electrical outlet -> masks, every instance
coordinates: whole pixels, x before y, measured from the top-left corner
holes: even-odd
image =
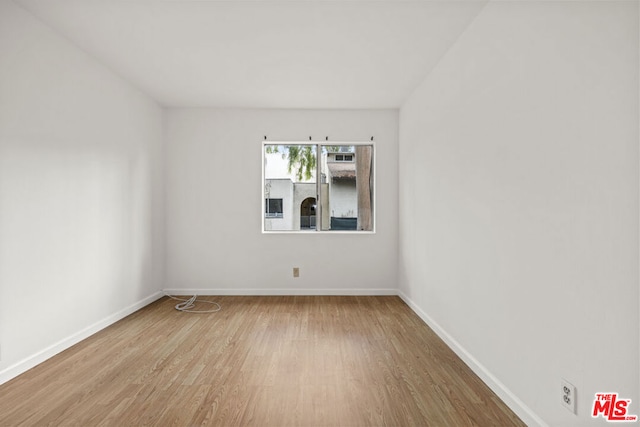
[[[295,278],[299,277],[300,272],[298,267],[294,267],[293,270],[293,277]]]
[[[567,381],[561,378],[561,395],[562,399],[561,401],[563,405],[567,409],[574,414],[576,414],[576,387]]]

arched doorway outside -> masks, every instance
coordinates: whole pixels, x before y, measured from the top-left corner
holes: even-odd
[[[300,209],[300,229],[316,229],[316,199],[312,197],[308,197],[301,202]]]

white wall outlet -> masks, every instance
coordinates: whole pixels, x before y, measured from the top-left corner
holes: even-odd
[[[561,378],[561,396],[562,400],[561,401],[563,405],[567,409],[574,414],[576,414],[576,387],[567,381]]]
[[[293,270],[293,277],[295,278],[299,277],[300,272],[298,267],[294,267]]]

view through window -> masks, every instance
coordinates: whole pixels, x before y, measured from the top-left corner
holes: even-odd
[[[264,194],[263,231],[374,231],[374,148],[372,144],[345,143],[323,144],[301,143],[264,143],[263,148],[264,171],[263,178]]]

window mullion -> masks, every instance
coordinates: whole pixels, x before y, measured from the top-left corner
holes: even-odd
[[[321,171],[322,153],[321,148],[321,144],[316,144],[316,208],[316,231],[322,231],[322,213],[321,192],[322,188]]]

